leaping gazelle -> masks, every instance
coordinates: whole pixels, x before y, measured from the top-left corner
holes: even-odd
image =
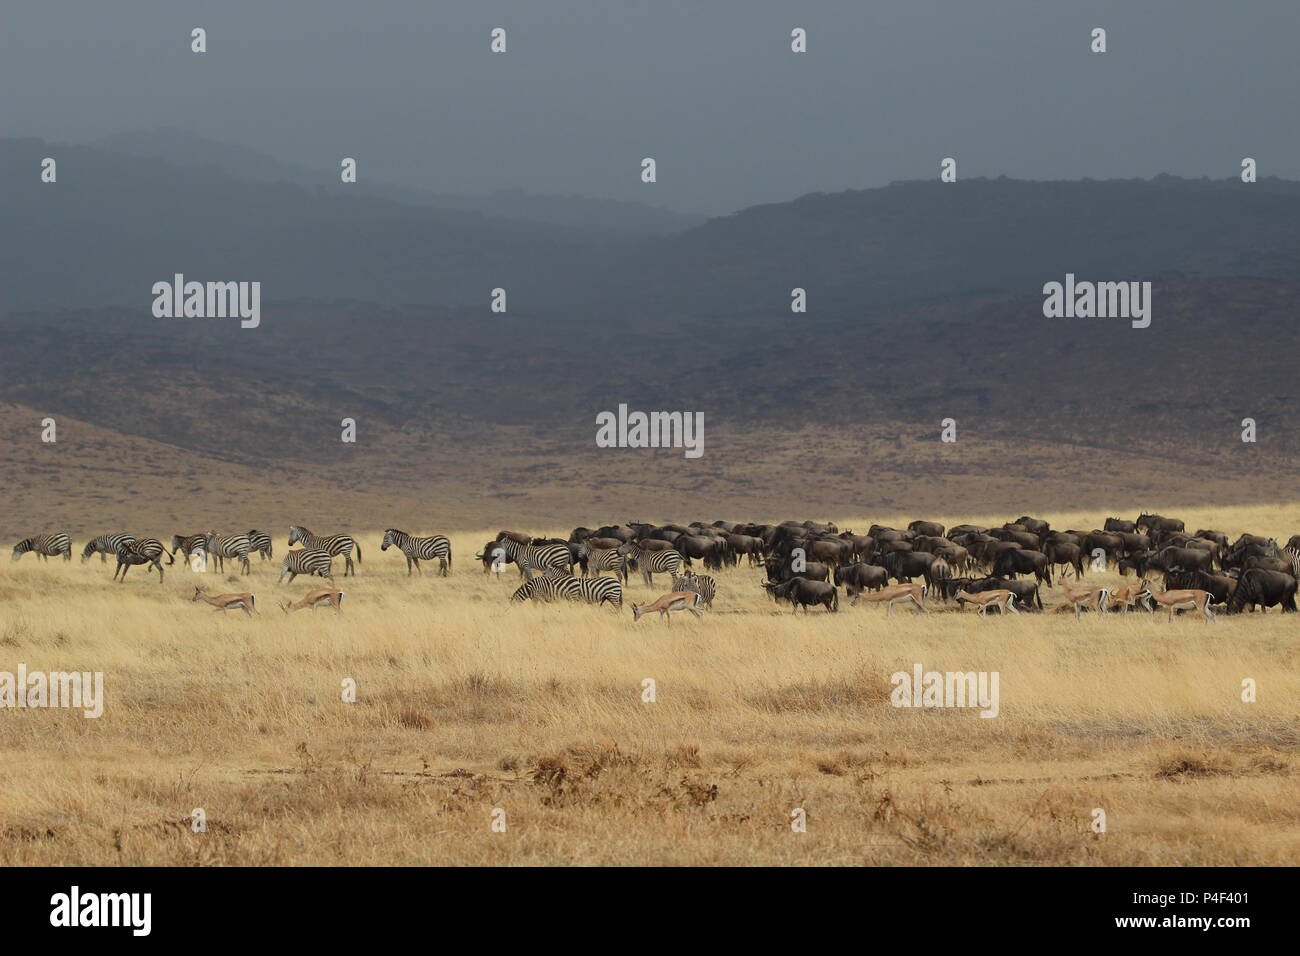
[[[251,618],[251,612],[256,610],[255,597],[252,593],[230,593],[213,596],[209,596],[202,587],[196,587],[192,601],[202,600],[213,606],[217,612],[233,609],[241,609]]]
[[[294,611],[309,607],[313,610],[322,606],[332,606],[337,613],[341,613],[341,603],[345,593],[341,590],[326,588],[310,590],[301,600],[287,604],[283,602],[279,602],[281,608],[287,614]]]

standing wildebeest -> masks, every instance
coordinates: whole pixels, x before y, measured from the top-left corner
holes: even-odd
[[[1164,517],[1156,514],[1141,514],[1136,522],[1134,530],[1151,534],[1157,541],[1162,535],[1186,531],[1183,520]]]
[[[1208,573],[1213,570],[1213,555],[1210,551],[1198,548],[1181,548],[1172,546],[1161,549],[1148,561],[1148,568],[1164,571],[1204,571]]]
[[[1050,526],[1048,521],[1027,516],[1022,516],[1014,523],[1023,527],[1036,535],[1041,539],[1050,532]]]
[[[925,535],[937,537],[942,537],[945,529],[943,524],[929,521],[917,520],[909,523],[908,530],[917,535]]]
[[[1243,608],[1259,606],[1262,611],[1274,605],[1281,605],[1283,612],[1296,612],[1297,579],[1288,574],[1258,568],[1248,570],[1242,574],[1228,604],[1228,613],[1240,613]]]
[[[725,535],[731,555],[746,555],[750,566],[757,566],[761,560],[763,549],[763,544],[761,539],[755,536],[737,533],[732,533]]]
[[[1111,517],[1108,517],[1103,526],[1103,530],[1109,532],[1136,533],[1136,522]]]
[[[980,579],[964,578],[954,578],[941,583],[941,596],[946,600],[952,600],[958,592],[964,590],[970,593],[976,593],[988,590],[1008,590],[1017,596],[1018,607],[1039,611],[1043,610],[1039,584],[1032,580],[1012,580],[999,577],[989,576]]]
[[[880,566],[859,563],[845,567],[837,567],[834,571],[834,583],[845,587],[846,593],[852,600],[851,605],[856,606],[861,592],[883,588],[888,582],[888,571]]]
[[[1164,576],[1164,590],[1202,589],[1210,593],[1215,604],[1226,604],[1231,598],[1238,584],[1237,579],[1221,575],[1216,575],[1202,571],[1169,571]]]
[[[1102,551],[1106,566],[1120,561],[1124,551],[1124,542],[1118,533],[1111,533],[1094,531],[1084,536],[1081,545],[1086,556],[1091,559],[1097,550]]]
[[[882,565],[886,568],[890,576],[900,583],[910,583],[913,577],[922,576],[927,576],[931,566],[938,559],[934,554],[923,552],[896,551],[885,555],[881,560]]]
[[[767,559],[764,564],[767,575],[769,581],[777,583],[787,581],[798,575],[808,579],[825,582],[830,578],[830,567],[819,562],[804,562],[802,570],[795,571],[791,560],[773,556]]]
[[[722,567],[725,550],[725,542],[711,536],[681,534],[673,541],[673,547],[682,555],[687,567],[691,566],[691,558],[699,558],[703,560],[706,569],[715,570]]]
[[[1082,549],[1076,544],[1054,539],[1048,541],[1044,546],[1044,552],[1047,556],[1050,565],[1063,565],[1066,569],[1073,568],[1077,580],[1081,580],[1083,575],[1082,558]]]
[[[1020,548],[1005,551],[999,555],[992,572],[996,575],[1012,578],[1019,574],[1033,574],[1038,581],[1051,586],[1052,582],[1049,563],[1047,555],[1039,551]]]
[[[761,585],[775,601],[785,600],[791,602],[793,612],[797,612],[801,606],[807,614],[809,606],[822,605],[830,612],[838,611],[838,588],[823,581],[811,581],[805,578],[797,576],[781,584],[765,582]]]

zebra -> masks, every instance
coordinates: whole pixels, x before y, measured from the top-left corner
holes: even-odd
[[[65,561],[71,561],[71,543],[69,534],[60,532],[56,533],[42,534],[26,538],[21,541],[14,547],[12,556],[14,560],[18,560],[22,555],[30,551],[35,553],[45,560],[52,556],[62,554]]]
[[[412,537],[399,529],[386,529],[381,549],[385,551],[391,546],[396,546],[406,557],[409,577],[413,566],[422,574],[419,561],[439,558],[441,576],[447,576],[451,567],[452,555],[449,539],[441,535],[420,538]]]
[[[579,579],[559,568],[550,568],[536,578],[528,578],[511,596],[511,603],[519,603],[532,598],[550,602],[563,598],[571,600],[575,599],[579,589]]]
[[[208,555],[217,559],[221,571],[224,571],[224,557],[239,557],[243,574],[251,573],[251,568],[248,555],[251,548],[248,534],[219,534],[214,531],[209,531],[203,538],[203,545]]]
[[[525,581],[531,579],[531,570],[544,571],[556,568],[562,569],[567,573],[571,573],[573,562],[573,556],[567,545],[555,544],[539,546],[521,544],[509,538],[501,538],[492,547],[501,547],[508,558],[516,563]]]
[[[127,533],[113,533],[100,535],[87,542],[80,557],[83,564],[97,551],[101,557],[101,563],[106,563],[106,556],[110,553],[116,555],[123,546],[133,544],[136,539],[134,535]]]
[[[710,611],[716,594],[716,581],[712,576],[702,575],[688,571],[683,574],[673,576],[673,592],[694,591],[700,595],[703,603]]]
[[[363,559],[360,546],[351,536],[343,533],[325,536],[314,535],[310,530],[302,526],[291,526],[288,542],[289,546],[300,541],[306,549],[326,550],[331,556],[343,555],[345,559],[344,577],[350,573],[355,575],[355,568],[350,554],[355,546],[358,563]]]
[[[262,560],[267,560],[273,557],[272,539],[268,533],[253,529],[247,533],[250,543],[250,553],[257,552],[260,554]]]
[[[578,548],[578,554],[581,564],[583,578],[593,574],[598,576],[601,571],[609,570],[614,572],[617,579],[623,583],[627,583],[627,560],[614,549],[589,548],[585,543]]]
[[[178,534],[171,536],[170,549],[173,555],[178,551],[183,554],[187,562],[191,560],[191,556],[196,550],[206,552],[206,535],[200,534],[186,536]],[[191,565],[194,570],[201,570],[201,568],[195,568]]]
[[[114,573],[114,581],[119,580],[117,574],[121,574],[120,583],[124,583],[126,571],[133,565],[147,564],[146,573],[156,567],[160,577],[160,584],[163,584],[163,569],[160,558],[167,550],[158,539],[144,538],[121,546],[117,552],[117,567]],[[174,558],[169,553],[169,563],[174,563]]]
[[[283,559],[281,573],[277,583],[282,582],[286,573],[290,574],[289,581],[290,585],[298,574],[321,576],[333,584],[332,567],[333,555],[323,549],[305,548],[289,551]]]
[[[683,559],[682,554],[674,550],[656,551],[645,551],[633,543],[627,542],[618,549],[618,553],[631,559],[641,571],[647,588],[653,585],[652,573],[668,573],[673,576],[681,570]]]
[[[622,586],[617,579],[597,576],[593,578],[575,579],[578,583],[577,593],[570,598],[575,600],[579,597],[588,603],[599,606],[607,602],[616,610],[621,610],[623,601]]]

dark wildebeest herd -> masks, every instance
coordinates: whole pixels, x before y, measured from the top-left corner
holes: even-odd
[[[622,606],[622,588],[636,572],[649,589],[655,574],[669,574],[674,588],[653,605],[633,605],[634,614],[712,607],[717,580],[696,570],[696,561],[708,572],[744,564],[762,574],[761,586],[775,601],[789,603],[794,611],[823,607],[829,612],[839,611],[841,587],[853,606],[862,601],[910,606],[916,613],[928,612],[927,600],[1008,613],[1044,610],[1040,588],[1053,585],[1054,573],[1066,600],[1056,610],[1105,613],[1135,609],[1193,612],[1212,620],[1217,610],[1235,613],[1278,606],[1293,612],[1300,566],[1300,534],[1280,547],[1274,538],[1242,533],[1234,542],[1221,531],[1202,529],[1188,535],[1180,519],[1144,513],[1134,520],[1107,518],[1100,530],[1053,530],[1045,520],[1024,515],[997,528],[966,524],[950,528],[920,519],[900,529],[873,524],[864,534],[817,522],[652,524],[639,522],[574,529],[568,539],[535,538],[518,531],[503,531],[477,555],[486,572],[515,564],[524,580],[514,600],[566,598]],[[1084,584],[1086,575],[1108,571],[1134,576],[1134,583],[1115,588]],[[594,584],[606,571],[612,575],[603,586]]]
[[[1300,575],[1300,534],[1280,546],[1274,538],[1245,533],[1232,542],[1221,530],[1201,529],[1190,535],[1180,519],[1143,513],[1133,520],[1108,517],[1100,530],[1053,530],[1046,520],[1024,516],[996,527],[915,520],[902,529],[873,524],[862,534],[819,522],[653,524],[635,521],[596,528],[576,527],[567,540],[532,537],[519,531],[501,531],[477,556],[486,571],[501,572],[514,563],[524,581],[511,597],[514,602],[567,600],[622,609],[624,591],[634,573],[650,589],[656,574],[668,576],[673,589],[652,603],[632,604],[634,620],[651,611],[668,621],[673,612],[712,609],[718,590],[716,577],[706,573],[744,565],[761,575],[757,583],[773,600],[807,612],[816,607],[838,612],[841,588],[851,603],[884,603],[890,615],[897,603],[928,614],[927,601],[959,609],[974,606],[982,617],[995,607],[1001,614],[1044,611],[1041,589],[1057,580],[1064,600],[1055,610],[1104,614],[1133,609],[1191,611],[1213,621],[1216,611],[1296,610],[1297,579]],[[252,530],[245,534],[174,535],[170,550],[157,539],[121,534],[103,534],[87,543],[81,557],[115,555],[121,580],[131,566],[142,565],[163,575],[161,557],[202,555],[209,564],[230,557],[248,574],[250,552],[271,558],[270,535]],[[280,576],[319,575],[332,582],[331,560],[343,556],[346,574],[354,571],[352,551],[361,559],[360,545],[349,534],[315,535],[301,526],[291,526],[289,542],[304,546],[285,555]],[[438,559],[442,576],[451,573],[451,546],[446,536],[414,537],[396,529],[387,529],[380,549],[397,548],[406,558],[408,575],[424,560]],[[70,536],[57,532],[29,537],[15,545],[13,555],[72,556]],[[1118,587],[1084,583],[1086,575],[1114,570],[1134,581]],[[221,599],[247,612],[254,600],[243,593],[201,598],[212,604]],[[313,593],[305,606],[340,605],[330,589],[328,601]]]

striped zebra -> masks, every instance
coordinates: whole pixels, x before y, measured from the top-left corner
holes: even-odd
[[[716,583],[714,577],[707,575],[702,575],[688,571],[683,574],[673,576],[673,592],[693,591],[699,594],[704,605],[711,611],[716,592]]]
[[[195,551],[206,552],[205,535],[201,533],[187,536],[176,534],[171,537],[170,548],[173,555],[178,551],[182,553],[186,561],[191,564],[192,570],[202,570],[202,568],[195,568],[190,559]]]
[[[520,602],[533,598],[551,603],[562,598],[574,602],[581,601],[598,606],[607,603],[617,610],[622,608],[622,586],[614,578],[602,577],[582,579],[554,567],[544,573],[527,581],[512,594],[511,602]]]
[[[84,564],[92,554],[98,552],[101,557],[101,563],[105,563],[108,554],[116,555],[122,546],[132,544],[136,539],[134,535],[127,533],[101,534],[88,542],[85,546],[81,555],[81,562]]]
[[[114,580],[117,581],[120,572],[120,583],[124,583],[126,571],[132,566],[146,564],[146,573],[156,567],[160,577],[160,584],[163,584],[163,567],[160,559],[163,554],[169,554],[169,563],[174,563],[174,559],[159,540],[146,537],[121,546],[117,553],[117,567],[114,573]]]
[[[440,576],[447,576],[451,567],[452,555],[449,539],[441,535],[419,538],[413,537],[398,529],[389,529],[385,531],[381,551],[386,551],[391,546],[395,546],[402,551],[406,559],[409,577],[413,566],[422,574],[419,562],[436,558],[440,561]]]
[[[632,542],[627,542],[618,549],[619,554],[629,558],[640,569],[647,587],[653,585],[652,574],[657,573],[667,573],[674,575],[681,571],[683,560],[682,554],[674,550],[656,551],[645,551]]]
[[[14,547],[12,556],[15,561],[28,552],[33,552],[40,556],[43,560],[47,560],[51,556],[62,554],[67,562],[71,560],[71,542],[68,534],[60,532],[38,535],[26,538],[21,541]]]
[[[580,547],[578,552],[583,578],[592,575],[598,576],[603,571],[613,571],[617,579],[625,584],[627,580],[627,560],[614,549],[591,548],[584,543]]]
[[[288,552],[282,562],[282,569],[277,584],[283,581],[285,573],[289,574],[289,584],[300,574],[321,576],[333,584],[332,567],[333,555],[323,549],[305,548]]]
[[[247,534],[219,534],[211,530],[203,538],[204,549],[209,556],[217,560],[220,571],[224,572],[224,557],[238,557],[242,567],[242,573],[251,573],[251,568],[248,555],[251,549],[249,538]]]
[[[271,534],[254,529],[247,533],[250,543],[250,553],[255,552],[259,553],[262,560],[267,560],[273,558],[273,551]]]
[[[573,559],[572,553],[566,545],[558,544],[538,546],[521,544],[509,538],[500,538],[493,546],[502,548],[506,556],[515,562],[525,580],[531,579],[531,571],[544,571],[557,568],[571,574]]]
[[[356,573],[351,554],[354,547],[358,563],[363,559],[360,546],[351,536],[343,533],[333,535],[321,536],[314,535],[310,530],[302,526],[291,526],[288,542],[289,547],[300,541],[306,549],[326,550],[331,556],[343,555],[345,559],[344,577]]]
[[[510,601],[517,603],[532,599],[550,602],[563,598],[573,600],[578,590],[578,579],[560,568],[550,568],[536,578],[528,578],[513,594]]]

